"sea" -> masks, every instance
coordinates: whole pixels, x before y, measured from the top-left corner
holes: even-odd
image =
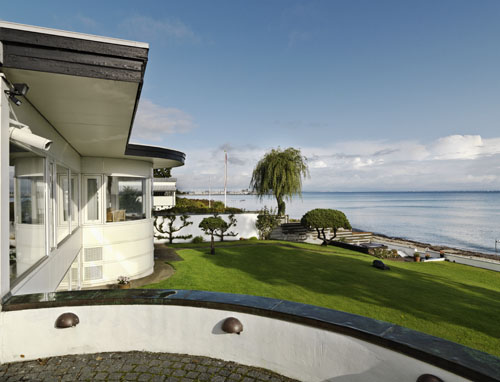
[[[295,196],[291,202],[286,202],[286,213],[291,218],[300,219],[304,213],[315,208],[327,208],[338,209],[345,213],[354,228],[365,231],[437,245],[441,245],[483,253],[500,255],[500,192],[303,192],[302,198]],[[261,210],[264,206],[276,208],[276,200],[272,197],[266,197],[261,201],[254,195],[232,195],[227,195],[227,205],[251,211]],[[212,195],[210,199],[224,201],[224,195]],[[208,195],[189,195],[190,198],[208,199]],[[494,248],[497,241],[498,251]]]

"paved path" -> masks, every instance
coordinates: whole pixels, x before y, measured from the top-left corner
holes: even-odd
[[[293,382],[295,381],[266,370],[250,367],[211,358],[165,353],[133,352],[125,352],[123,353],[103,353],[54,357],[32,361],[18,362],[0,365],[0,381],[41,381],[45,382],[58,381],[151,381],[178,382],[199,381],[222,382],[259,382],[263,381],[274,382]]]

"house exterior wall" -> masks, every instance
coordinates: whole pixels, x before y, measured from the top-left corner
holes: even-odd
[[[9,199],[9,121],[9,111],[8,100],[5,91],[7,87],[4,81],[0,77],[0,178],[0,253],[0,298],[9,292],[10,287],[9,274],[9,256],[4,255],[9,253],[9,232],[10,228],[9,217],[10,212]]]
[[[153,250],[153,219],[144,219],[139,221],[119,222],[108,224],[83,226],[83,237],[81,287],[87,287],[115,283],[119,276],[126,276],[134,279],[147,276],[153,272],[154,263]],[[102,277],[96,280],[86,277],[88,267],[101,267]],[[95,253],[96,249],[103,254],[97,257],[86,256],[87,253]]]
[[[152,176],[152,164],[148,162],[144,161],[122,159],[87,157],[81,157],[81,172],[84,174],[99,174],[119,176],[119,175],[128,176],[133,176],[151,178]]]
[[[128,222],[120,222],[108,224],[103,221],[99,224],[91,225],[83,224],[83,218],[80,214],[79,228],[71,233],[36,264],[35,268],[19,278],[12,288],[9,283],[9,271],[8,256],[2,268],[5,274],[1,281],[6,283],[2,290],[3,295],[10,290],[12,294],[19,294],[54,291],[64,278],[72,263],[78,263],[78,256],[81,252],[80,286],[103,285],[114,281],[121,275],[136,278],[145,276],[153,272],[153,231],[151,218]],[[13,109],[19,122],[28,125],[33,133],[52,140],[53,144],[50,151],[37,153],[66,168],[70,168],[72,174],[81,175],[89,174],[111,176],[127,176],[147,178],[145,197],[146,211],[150,210],[152,205],[151,194],[152,163],[144,161],[108,158],[82,157],[64,140],[43,116],[28,102],[24,102],[18,107],[14,105]],[[46,230],[44,225],[18,224],[16,228],[16,243],[19,243],[19,250],[29,255],[30,247],[45,242]],[[2,127],[2,132],[7,132],[5,153],[8,158],[1,164],[7,168],[2,170],[2,177],[5,173],[7,180],[1,184],[7,189],[1,193],[9,199],[8,118],[8,101],[4,100],[6,106],[1,109],[7,111],[6,129]],[[101,247],[103,258],[99,261],[85,262],[85,249]],[[6,227],[6,239],[2,253],[9,253],[9,211],[2,216],[8,220],[2,223],[2,230]],[[87,267],[101,268],[101,277],[96,280],[89,280],[86,271]],[[19,259],[19,272],[27,270],[35,262],[26,257],[26,266]],[[105,194],[103,181],[101,193],[101,214],[105,213]],[[79,195],[80,213],[84,205],[82,181],[80,182]],[[18,169],[21,173],[29,158],[23,159],[19,161]],[[44,248],[38,248],[37,253],[43,252]],[[2,91],[2,99],[6,98]]]

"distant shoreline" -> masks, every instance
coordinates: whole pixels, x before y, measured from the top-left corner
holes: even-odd
[[[443,251],[444,253],[485,258],[493,260],[500,260],[500,253],[497,255],[481,253],[481,252],[466,250],[442,245],[426,243],[421,242],[403,238],[390,236],[378,233],[372,233],[372,239],[376,241],[377,239],[381,241],[412,247],[428,248],[433,251],[439,252]],[[353,229],[354,232],[357,229]]]

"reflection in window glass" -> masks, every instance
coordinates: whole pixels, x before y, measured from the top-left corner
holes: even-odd
[[[78,177],[76,175],[72,175],[70,184],[71,186],[71,202],[70,206],[71,208],[71,212],[72,230],[74,230],[78,227],[79,223],[79,210],[78,206],[79,194]]]
[[[19,203],[19,208],[18,223],[25,224],[44,224],[44,216],[45,206],[44,202],[45,184],[42,176],[27,176],[25,177],[21,177],[17,179],[17,191]]]
[[[112,222],[125,221],[142,219],[146,218],[145,207],[145,197],[146,187],[144,178],[126,177],[116,177],[112,176],[108,177],[107,190],[107,197],[106,222]]]
[[[86,206],[87,214],[86,221],[94,221],[99,220],[98,196],[98,178],[87,178],[86,181],[87,201]]]
[[[58,211],[57,240],[58,243],[63,239],[69,234],[69,218],[70,214],[69,209],[69,194],[68,169],[57,164],[56,170],[57,168],[57,209]]]
[[[10,168],[10,179],[11,201],[10,222],[11,220],[9,247],[10,279],[11,283],[46,255],[45,206],[45,193],[46,187],[44,175],[44,158],[33,157],[17,158],[14,162],[14,166]]]

